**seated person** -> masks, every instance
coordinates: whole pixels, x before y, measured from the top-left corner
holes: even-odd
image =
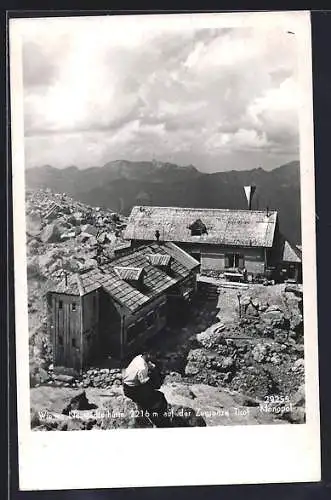
[[[161,386],[162,380],[160,372],[152,361],[149,353],[145,352],[144,353],[136,356],[130,363],[123,373],[123,386],[124,394],[133,401],[140,407],[147,410],[152,410],[158,407],[162,406],[163,410],[166,406],[166,402],[164,396],[161,392],[156,390]]]

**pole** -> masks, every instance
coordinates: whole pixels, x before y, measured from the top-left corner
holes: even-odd
[[[239,291],[237,295],[238,299],[238,305],[239,319],[241,319],[241,303],[240,298],[241,300],[241,295]]]

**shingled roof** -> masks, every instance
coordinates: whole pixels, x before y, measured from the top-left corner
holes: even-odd
[[[154,299],[181,280],[188,276],[191,270],[199,266],[199,262],[171,242],[167,242],[162,244],[154,243],[142,246],[126,255],[115,259],[101,266],[86,271],[80,274],[71,275],[67,280],[67,285],[63,282],[49,291],[57,293],[82,296],[102,287],[122,306],[133,312],[143,305]],[[149,256],[154,255],[170,257],[172,262],[170,273],[150,263]],[[129,279],[128,274],[121,274],[123,269],[128,270],[137,276],[143,268],[144,274],[143,288],[137,288],[125,279]]]
[[[298,247],[292,244],[287,240],[286,239],[284,243],[283,250],[282,261],[287,262],[298,262],[298,263],[302,261],[302,253]]]
[[[173,207],[134,206],[132,211],[123,237],[128,240],[154,241],[156,230],[160,232],[160,241],[170,241],[175,242],[216,244],[238,246],[272,247],[277,219],[277,211],[238,210],[226,209],[204,209]],[[206,228],[206,232],[199,235],[192,235],[191,226],[199,220]]]

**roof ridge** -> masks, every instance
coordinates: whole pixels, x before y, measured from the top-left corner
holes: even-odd
[[[115,269],[115,268],[122,269],[133,269],[135,270],[142,269],[145,267],[143,266],[119,266],[113,265],[115,266],[111,266]]]
[[[166,209],[164,210],[173,209],[177,209],[183,211],[199,211],[203,210],[210,211],[217,211],[238,212],[261,213],[278,213],[278,210],[274,209],[255,210],[251,209],[231,208],[224,208],[202,207],[191,207],[169,206],[152,206],[134,205],[132,208],[132,212],[135,208],[140,210],[142,208],[147,210],[152,209]]]
[[[84,287],[83,285],[80,277],[79,274],[76,274],[76,279],[79,291],[79,292],[81,296],[84,295],[85,292]]]

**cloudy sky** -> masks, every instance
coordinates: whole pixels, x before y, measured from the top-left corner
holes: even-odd
[[[99,18],[26,20],[23,39],[23,57],[25,156],[27,167],[48,164],[59,167],[75,165],[81,168],[100,165],[116,159],[169,161],[182,165],[191,164],[206,172],[234,169],[248,169],[261,166],[269,170],[298,157],[298,90],[296,80],[296,38],[283,29],[240,27],[228,28],[203,28],[188,24],[171,27],[169,21],[163,28],[153,22],[153,17],[144,23],[137,17],[135,23],[125,24],[119,18]]]

